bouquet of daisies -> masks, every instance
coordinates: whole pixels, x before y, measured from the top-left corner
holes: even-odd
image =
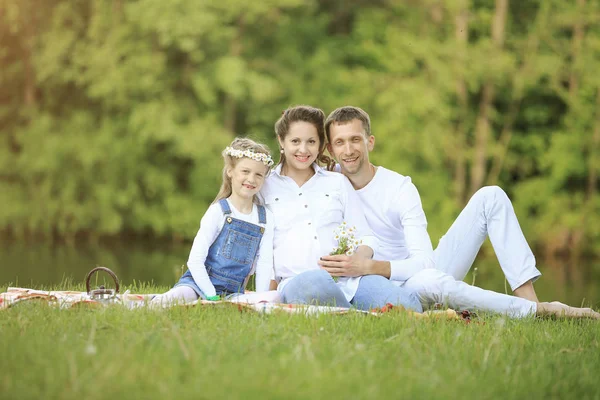
[[[346,222],[342,222],[334,231],[334,238],[337,242],[337,247],[334,248],[330,255],[343,255],[352,256],[359,245],[363,243],[360,239],[360,241],[355,238],[356,228],[354,227],[349,227]],[[333,277],[334,281],[338,282],[338,277]]]
[[[363,243],[355,238],[356,228],[354,227],[349,227],[346,222],[341,222],[343,223],[334,230],[334,238],[338,244],[329,255],[339,255],[344,254],[349,256],[353,255],[356,248]]]

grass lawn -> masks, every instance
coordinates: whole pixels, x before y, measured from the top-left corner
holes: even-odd
[[[31,301],[0,312],[0,399],[87,399],[126,398],[153,399],[290,398],[294,399],[337,398],[509,398],[544,399],[549,398],[600,399],[600,323],[596,321],[509,320],[496,316],[483,316],[475,322],[418,320],[393,312],[378,317],[355,314],[343,316],[262,315],[233,308],[181,307],[164,310],[129,310],[116,306],[98,309],[57,309]],[[166,288],[138,287],[131,291],[160,292]]]

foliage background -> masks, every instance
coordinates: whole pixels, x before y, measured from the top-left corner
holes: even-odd
[[[600,254],[600,235],[598,187],[600,132],[600,2],[588,0],[421,0],[266,0],[255,2],[228,0],[0,0],[0,229],[5,236],[21,239],[82,240],[96,241],[125,235],[179,241],[193,238],[199,219],[218,190],[221,169],[220,150],[237,135],[250,135],[275,147],[272,125],[286,106],[302,103],[321,107],[327,112],[341,105],[354,104],[370,112],[377,141],[373,161],[412,177],[421,193],[434,245],[475,190],[490,183],[502,186],[512,199],[526,235],[539,255],[569,257],[575,265],[580,257]]]

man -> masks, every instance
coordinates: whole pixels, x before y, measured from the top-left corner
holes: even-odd
[[[336,159],[343,174],[348,177],[364,204],[367,221],[380,242],[380,247],[372,259],[343,256],[326,256],[321,259],[320,265],[333,276],[352,276],[377,275],[387,278],[402,287],[415,291],[424,307],[429,307],[435,303],[443,303],[457,309],[477,309],[502,313],[515,317],[548,314],[600,318],[600,314],[590,309],[573,308],[557,302],[539,303],[532,283],[541,275],[535,265],[535,259],[520,228],[510,200],[499,187],[484,187],[475,194],[434,251],[426,229],[427,223],[418,192],[410,178],[370,163],[369,156],[375,145],[375,137],[371,134],[370,119],[367,113],[358,107],[347,106],[336,109],[328,117],[325,124],[329,152]],[[468,285],[462,281],[471,267],[484,239],[489,236],[503,271],[515,296],[505,295]]]

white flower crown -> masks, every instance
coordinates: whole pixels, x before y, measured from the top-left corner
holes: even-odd
[[[256,161],[262,162],[264,164],[270,168],[274,163],[270,155],[263,153],[258,153],[253,151],[249,149],[243,150],[234,149],[228,146],[224,149],[224,154],[234,157],[239,158],[246,157]]]

